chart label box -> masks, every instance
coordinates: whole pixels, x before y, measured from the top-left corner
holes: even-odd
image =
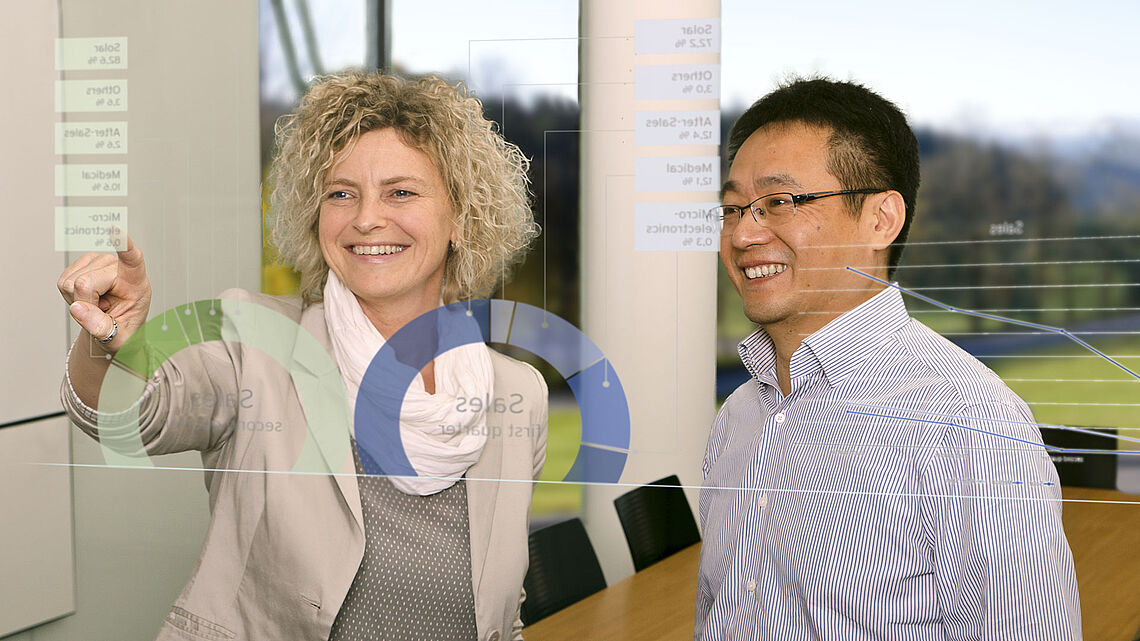
[[[55,108],[57,112],[109,112],[128,111],[128,98],[127,79],[117,80],[57,80],[55,86]]]
[[[635,54],[709,53],[720,53],[720,20],[716,18],[682,19],[638,20],[635,23]]]
[[[708,211],[719,203],[707,202],[703,203],[635,203],[635,251],[719,251],[720,225]]]
[[[101,69],[114,70],[127,68],[127,37],[74,37],[74,38],[56,38],[55,65],[56,70],[96,70]]]
[[[682,111],[635,111],[635,144],[640,146],[703,145],[718,145],[720,141],[720,112],[716,110]]]
[[[643,157],[635,158],[635,191],[718,191],[720,186],[720,159],[715,156],[700,156],[696,157]]]
[[[128,172],[128,164],[57,164],[55,168],[55,193],[56,197],[81,196],[127,196]]]
[[[639,65],[634,68],[635,84],[635,99],[710,99],[719,100],[720,88],[720,64],[706,64],[704,65]]]
[[[127,207],[55,207],[55,251],[121,251],[126,249],[127,228]]]
[[[65,122],[55,123],[55,153],[59,155],[78,154],[124,154],[128,152],[127,142],[128,124],[125,120],[117,122]]]

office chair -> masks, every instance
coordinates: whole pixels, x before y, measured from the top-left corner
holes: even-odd
[[[635,569],[638,571],[701,540],[697,526],[677,476],[672,475],[631,491],[613,500],[629,546]]]
[[[578,517],[530,533],[529,552],[530,565],[524,581],[526,596],[522,606],[521,617],[524,626],[537,621],[605,588],[606,582],[592,545],[582,522]]]

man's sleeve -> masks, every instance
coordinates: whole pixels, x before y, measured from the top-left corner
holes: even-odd
[[[923,528],[934,553],[940,606],[947,640],[1081,640],[1080,606],[1072,557],[1063,528],[1061,494],[1058,476],[1030,413],[1024,405],[994,402],[970,407],[955,417],[947,417],[944,435],[923,473]]]

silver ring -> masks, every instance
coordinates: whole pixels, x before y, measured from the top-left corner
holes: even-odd
[[[118,328],[116,320],[112,317],[113,328],[107,337],[100,339],[95,339],[100,343],[105,344],[111,342],[115,337],[117,333]]]

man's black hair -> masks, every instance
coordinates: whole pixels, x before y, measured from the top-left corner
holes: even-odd
[[[920,178],[917,140],[904,115],[896,105],[860,84],[823,78],[801,79],[796,78],[754,103],[733,125],[728,137],[728,159],[730,166],[740,147],[753,132],[769,124],[798,122],[830,130],[828,171],[837,178],[845,189],[873,188],[899,191],[905,203],[905,221],[889,252],[888,278],[892,277],[901,258],[913,217]],[[858,213],[865,196],[845,196],[854,213]]]

